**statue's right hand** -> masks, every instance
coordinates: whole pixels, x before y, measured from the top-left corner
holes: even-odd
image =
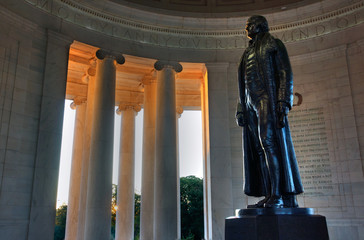
[[[243,114],[244,113],[237,113],[236,115],[236,119],[237,125],[241,127],[245,126],[246,122],[245,118]]]

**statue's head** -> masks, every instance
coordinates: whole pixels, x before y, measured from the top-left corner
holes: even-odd
[[[252,39],[259,33],[264,32],[269,32],[269,28],[268,23],[265,17],[257,15],[254,15],[250,17],[249,18],[247,21],[245,31],[246,29],[247,35],[248,37]]]

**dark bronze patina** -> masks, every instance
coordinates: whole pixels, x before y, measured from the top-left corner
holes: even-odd
[[[236,116],[237,122],[243,129],[245,182],[244,191],[248,196],[264,197],[264,199],[253,205],[249,205],[248,208],[256,208],[265,207],[269,208],[298,207],[296,195],[302,193],[303,189],[290,133],[287,115],[293,104],[293,80],[291,67],[286,49],[282,41],[273,37],[269,32],[268,21],[262,16],[253,16],[248,19],[246,26],[246,33],[251,40],[242,57],[238,72],[239,92],[239,99]]]

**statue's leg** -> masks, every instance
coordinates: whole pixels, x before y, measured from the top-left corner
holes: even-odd
[[[258,164],[259,168],[260,176],[256,176],[260,178],[261,182],[261,186],[256,186],[260,188],[261,188],[262,195],[264,196],[264,199],[260,200],[255,204],[246,206],[249,208],[262,208],[266,202],[270,197],[271,190],[270,185],[270,181],[269,174],[264,151],[260,141],[258,130],[258,119],[256,111],[249,107],[248,112],[248,120],[249,118],[248,124],[252,134],[252,139],[254,146],[253,146],[259,157],[257,160],[260,162]]]
[[[292,194],[283,194],[283,197],[284,207],[289,208],[297,208],[298,206],[297,198],[296,195]]]
[[[273,116],[270,111],[268,103],[268,100],[263,98],[259,103],[257,107],[258,118],[259,134],[260,140],[263,147],[266,158],[267,161],[271,185],[271,196],[267,202],[265,203],[265,207],[276,207],[278,208],[283,207],[283,202],[281,193],[280,180],[280,165],[278,157],[279,150],[278,148],[277,139],[275,135],[275,126]]]

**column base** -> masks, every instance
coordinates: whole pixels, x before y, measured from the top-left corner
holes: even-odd
[[[313,209],[309,208],[285,208],[277,209],[271,208],[269,209],[263,208],[255,209],[238,209],[236,216],[227,218],[225,221],[225,240],[264,240],[268,239],[273,240],[287,240],[291,239],[298,240],[329,240],[327,228],[326,219],[324,216],[313,214]]]

